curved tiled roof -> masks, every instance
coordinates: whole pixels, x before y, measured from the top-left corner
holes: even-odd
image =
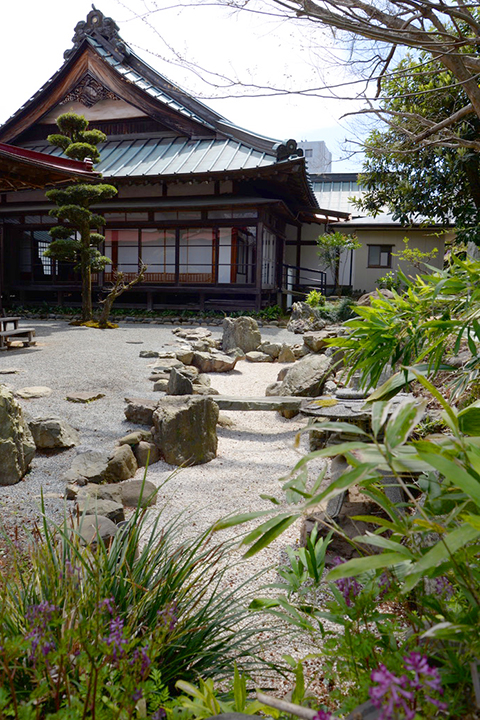
[[[110,140],[99,146],[102,160],[96,169],[106,177],[123,178],[143,176],[147,177],[195,173],[202,174],[231,171],[248,170],[270,166],[276,163],[276,156],[260,152],[240,142],[228,139],[222,140],[212,139],[190,140],[182,136],[141,139]],[[58,157],[62,155],[62,150],[45,143],[29,145],[29,149]]]

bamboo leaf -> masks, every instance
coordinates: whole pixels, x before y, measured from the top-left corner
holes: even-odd
[[[393,449],[406,442],[408,437],[423,416],[428,402],[426,399],[420,402],[416,401],[405,401],[399,404],[395,409],[387,425],[385,433],[385,444],[389,449]]]
[[[280,520],[261,536],[257,541],[244,555],[245,559],[251,557],[267,546],[278,537],[301,516],[296,514]]]
[[[240,514],[221,519],[213,526],[213,530],[216,531],[221,530],[243,524],[259,517],[271,514],[271,509],[266,511],[260,511]]]
[[[480,536],[480,528],[475,528],[467,524],[463,524],[445,536],[429,550],[421,559],[411,566],[411,570],[408,574],[416,575],[423,574],[427,571],[437,566],[452,556],[460,549]]]
[[[453,485],[458,487],[470,497],[480,509],[480,483],[458,463],[443,456],[438,454],[418,452],[419,457],[441,472]]]
[[[413,555],[408,548],[399,543],[379,535],[375,535],[367,531],[366,535],[361,535],[354,538],[354,541],[363,543],[389,550],[393,552],[399,553],[409,559],[414,559]]]
[[[353,577],[365,572],[390,567],[405,562],[405,556],[403,553],[391,552],[366,557],[356,558],[341,564],[332,569],[328,574],[326,580],[333,581],[342,578],[349,577]]]

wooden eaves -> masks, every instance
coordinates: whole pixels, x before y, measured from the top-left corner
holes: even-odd
[[[61,158],[22,148],[0,143],[0,192],[37,188],[69,182],[76,180],[92,181],[99,177],[98,173],[94,172],[92,162],[88,160],[82,162],[65,158]]]

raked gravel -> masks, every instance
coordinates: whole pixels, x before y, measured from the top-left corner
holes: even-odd
[[[80,432],[81,446],[57,453],[37,454],[30,472],[16,485],[0,488],[0,518],[27,527],[38,515],[40,496],[43,491],[47,515],[59,521],[72,505],[64,500],[65,483],[61,479],[77,453],[86,449],[112,449],[120,437],[139,427],[124,420],[125,397],[159,397],[148,378],[154,360],[139,357],[140,350],[159,350],[177,342],[171,326],[121,323],[118,329],[102,331],[90,328],[70,326],[65,321],[33,321],[38,345],[27,349],[16,348],[0,354],[0,369],[15,368],[19,372],[0,376],[0,380],[15,390],[30,386],[48,386],[54,392],[48,397],[19,401],[27,417],[54,415],[65,419]],[[218,427],[218,457],[206,464],[180,470],[161,461],[149,467],[148,479],[158,486],[170,478],[160,491],[157,503],[167,519],[186,509],[193,513],[190,524],[192,531],[201,531],[220,518],[232,513],[271,509],[271,502],[260,498],[260,494],[281,496],[279,479],[290,471],[306,451],[306,434],[295,448],[295,436],[308,422],[302,415],[288,421],[275,412],[231,412],[221,413],[231,419],[231,427]],[[282,365],[275,363],[250,363],[244,360],[237,363],[235,370],[225,374],[211,373],[212,386],[222,394],[241,396],[264,396],[266,386],[275,380]],[[253,559],[249,571],[253,574],[264,567],[276,565],[285,559],[285,544],[298,542],[300,530],[299,521],[269,548]],[[294,344],[302,341],[302,337],[279,328],[263,327],[262,338]],[[76,391],[103,392],[105,397],[87,404],[68,403],[65,396]],[[286,651],[300,657],[308,649],[292,639],[284,646],[270,649],[273,658]],[[232,584],[245,580],[245,567],[240,571],[232,569],[230,580]],[[210,327],[214,337],[221,337],[221,327]],[[321,470],[318,464],[310,469],[312,477]],[[267,576],[269,581],[277,579],[273,570]],[[224,535],[231,537],[238,531],[229,529]],[[145,470],[139,469],[135,477],[141,479]]]

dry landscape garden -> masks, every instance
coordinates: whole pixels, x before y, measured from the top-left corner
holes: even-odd
[[[241,720],[245,715],[282,720],[411,720],[480,718],[480,268],[475,245],[480,245],[478,8],[434,2],[393,0],[385,7],[358,0],[267,0],[260,10],[283,20],[332,27],[355,38],[349,57],[363,68],[363,80],[378,89],[365,111],[387,123],[368,135],[359,209],[374,215],[388,210],[396,221],[428,236],[428,242],[364,245],[348,230],[351,213],[320,208],[297,141],[278,142],[237,127],[149,67],[119,36],[117,24],[94,7],[78,25],[61,69],[0,128],[0,398],[0,720]],[[361,252],[378,288],[356,293],[352,277],[355,254]],[[301,287],[302,257],[319,259]],[[341,281],[349,256],[350,285]]]
[[[18,339],[2,357],[2,549],[1,633],[2,665],[1,711],[4,717],[162,717],[205,718],[231,712],[283,717],[476,717],[479,583],[477,561],[480,526],[478,402],[479,263],[454,257],[445,270],[404,281],[405,291],[374,293],[349,305],[351,320],[331,322],[340,305],[297,303],[288,322],[238,317],[215,321],[131,319],[110,330],[67,324],[61,316],[27,318],[35,327],[35,344],[25,348]]]

